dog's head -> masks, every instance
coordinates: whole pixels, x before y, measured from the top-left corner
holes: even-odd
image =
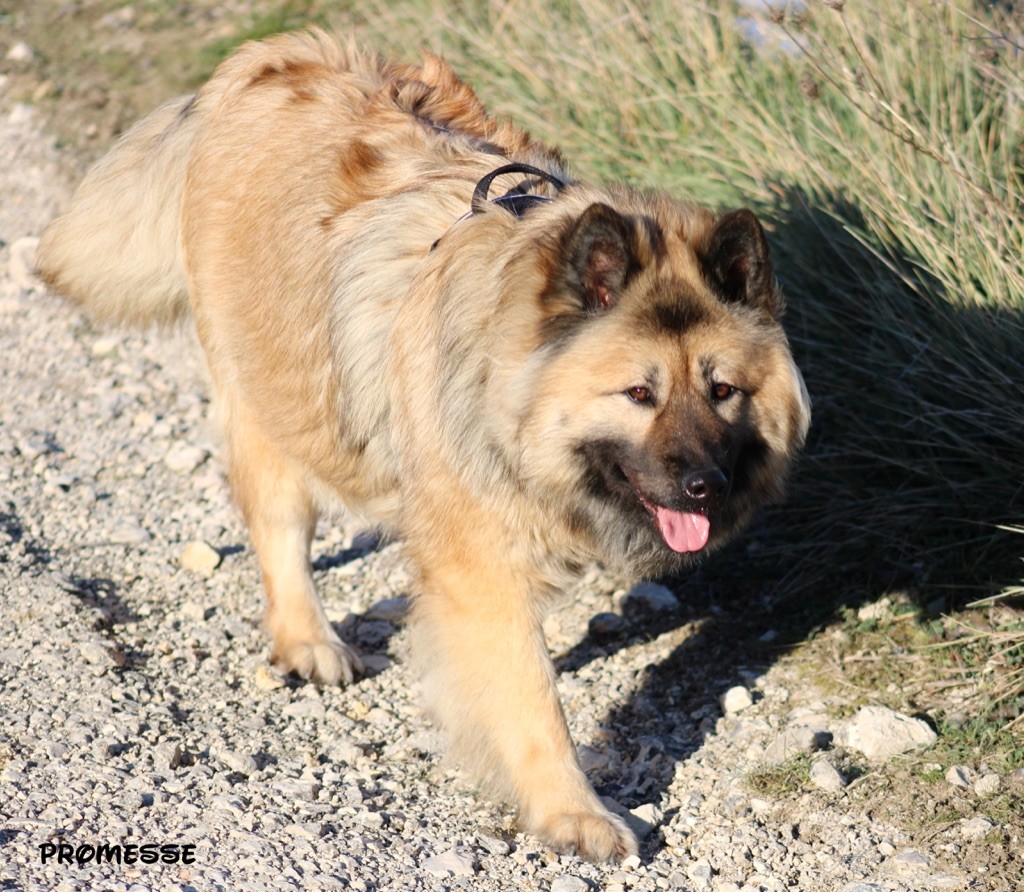
[[[791,462],[802,445],[810,418],[809,398],[779,322],[782,306],[763,229],[751,212],[742,209],[717,218],[699,209],[652,197],[626,211],[608,202],[591,202],[538,242],[545,284],[537,298],[535,347],[517,382],[533,392],[520,395],[515,437],[521,469],[562,508],[569,527],[587,530],[599,558],[644,574],[670,569],[725,542],[760,506],[781,496]]]

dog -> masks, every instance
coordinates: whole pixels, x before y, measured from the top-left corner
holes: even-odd
[[[192,317],[207,361],[223,436],[230,486],[247,524],[262,572],[274,663],[320,685],[352,682],[360,659],[336,634],[325,615],[311,575],[310,546],[319,512],[339,502],[401,537],[417,577],[410,619],[412,658],[420,661],[429,706],[463,762],[517,808],[523,827],[556,848],[599,862],[636,853],[636,837],[599,800],[582,771],[560,705],[540,621],[554,597],[596,560],[630,579],[682,571],[726,541],[764,504],[779,499],[809,426],[810,402],[780,322],[783,305],[764,230],[749,209],[720,214],[653,192],[583,183],[572,176],[562,155],[510,123],[492,118],[444,60],[426,53],[421,65],[390,61],[316,29],[243,45],[195,95],[168,102],[129,130],[86,176],[67,209],[42,235],[36,266],[47,284],[108,323],[171,324]]]

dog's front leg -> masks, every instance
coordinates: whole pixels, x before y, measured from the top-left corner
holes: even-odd
[[[517,804],[524,827],[561,851],[573,851],[592,861],[624,858],[637,851],[636,839],[623,822],[603,807],[581,769],[557,695],[553,669],[540,624],[539,600],[531,591],[524,569],[495,563],[495,550],[477,551],[477,542],[452,543],[418,556],[423,586],[413,611],[414,654],[420,664],[429,706],[450,735],[458,757]],[[472,537],[477,541],[484,532],[477,527]]]

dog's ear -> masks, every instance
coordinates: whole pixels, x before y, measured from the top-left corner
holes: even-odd
[[[715,224],[701,259],[705,278],[722,300],[742,303],[762,311],[776,318],[782,311],[781,293],[775,281],[769,246],[763,228],[753,212],[747,209],[739,209],[723,215]]]
[[[634,228],[628,220],[607,204],[597,203],[591,205],[576,219],[563,236],[561,247],[562,268],[561,273],[562,285],[575,295],[588,313],[600,313],[614,306],[631,278],[639,268],[636,253]]]

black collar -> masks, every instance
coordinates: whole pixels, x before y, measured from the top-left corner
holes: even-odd
[[[530,165],[519,163],[512,163],[498,168],[484,176],[477,184],[472,195],[470,210],[456,221],[456,223],[482,212],[487,203],[501,206],[516,217],[521,217],[528,210],[538,204],[554,200],[548,197],[523,191],[530,186],[524,182],[510,189],[507,193],[492,200],[487,198],[491,184],[497,177],[511,173],[524,173],[534,177],[538,177],[554,186],[557,191],[564,189],[566,184],[560,179],[548,172]],[[440,240],[440,237],[431,245],[430,252],[436,248]]]

